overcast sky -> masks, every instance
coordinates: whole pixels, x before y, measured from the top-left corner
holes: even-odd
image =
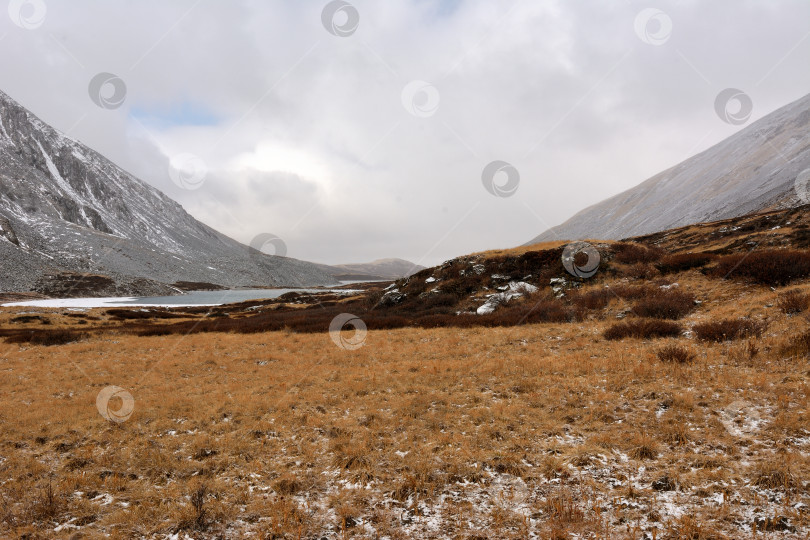
[[[129,0],[11,0],[8,17],[0,17],[0,88],[47,122],[93,148],[178,201],[195,217],[246,244],[262,232],[278,235],[287,243],[288,256],[325,263],[361,262],[384,257],[402,257],[428,266],[465,253],[521,244],[587,206],[626,189],[708,147],[773,110],[810,92],[810,3],[806,1],[639,1],[439,0],[356,0],[336,5],[324,0]],[[733,87],[749,96],[754,110],[735,124],[721,119],[714,108],[717,95]],[[89,84],[98,73],[112,73],[126,85],[125,95],[106,83],[92,100]],[[483,184],[482,173],[493,160],[503,163],[489,191]],[[741,102],[732,101],[727,112],[734,115]]]

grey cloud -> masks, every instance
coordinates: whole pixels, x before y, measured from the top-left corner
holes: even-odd
[[[354,1],[362,17],[357,33],[347,38],[332,37],[321,25],[320,12],[325,2],[195,2],[48,0],[46,22],[36,30],[20,30],[5,16],[0,24],[0,87],[49,123],[90,145],[180,202],[199,219],[246,243],[262,231],[283,236],[292,256],[337,264],[397,255],[431,264],[462,253],[519,244],[583,207],[634,185],[739,129],[720,122],[713,110],[714,97],[725,87],[738,87],[752,95],[754,119],[810,91],[810,40],[800,42],[810,29],[810,4],[800,0],[769,2],[661,2],[655,5],[673,20],[672,37],[660,47],[643,43],[634,32],[634,18],[647,4],[592,2],[519,2],[512,4],[474,0],[449,4],[412,0]],[[222,121],[214,126],[141,127],[130,115],[131,108],[159,111],[188,100],[202,105]],[[205,184],[193,193],[176,188],[167,175],[169,157],[183,151],[200,156],[211,170]],[[507,160],[521,171],[521,186],[513,198],[497,199],[481,188],[481,169],[492,160]],[[86,95],[89,80],[100,71],[116,73],[127,82],[128,98],[119,110],[102,110]],[[415,118],[401,104],[401,90],[414,79],[433,83],[442,97],[437,112],[429,118]],[[296,156],[278,155],[259,171],[239,161],[266,148],[295,149]]]

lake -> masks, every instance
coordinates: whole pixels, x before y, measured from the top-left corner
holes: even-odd
[[[349,294],[361,291],[357,289],[297,289],[286,288],[282,289],[245,289],[214,291],[192,291],[182,295],[157,297],[80,298],[37,300],[3,304],[3,308],[16,306],[27,307],[82,308],[111,307],[180,307],[213,306],[263,299],[270,299],[277,298],[289,292],[296,292],[300,293],[331,292]]]

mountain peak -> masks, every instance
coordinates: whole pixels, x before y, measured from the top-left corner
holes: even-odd
[[[0,291],[42,291],[42,284],[55,276],[85,273],[115,277],[118,283],[128,284],[121,292],[129,294],[171,290],[169,284],[181,281],[207,283],[229,286],[313,285],[335,283],[334,279],[314,264],[261,254],[221,234],[193,218],[177,203],[153,187],[128,173],[96,152],[50,127],[4,93],[0,92],[0,225]]]

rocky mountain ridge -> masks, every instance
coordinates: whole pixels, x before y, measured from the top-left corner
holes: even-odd
[[[49,294],[48,283],[99,275],[113,280],[100,294],[150,295],[177,292],[171,285],[178,282],[211,283],[226,287],[331,285],[337,281],[317,265],[289,258],[266,255],[225,236],[192,217],[177,203],[156,189],[131,175],[93,150],[53,129],[4,93],[0,92],[0,292],[34,291]],[[59,294],[71,294],[62,286]],[[91,294],[93,290],[81,290],[82,295]]]

